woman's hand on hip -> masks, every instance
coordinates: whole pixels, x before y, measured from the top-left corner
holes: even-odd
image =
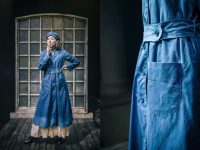
[[[63,65],[60,71],[64,71],[62,70],[67,69],[67,65]]]

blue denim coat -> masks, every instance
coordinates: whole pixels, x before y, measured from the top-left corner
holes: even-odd
[[[62,127],[67,127],[72,124],[72,120],[73,120],[71,107],[69,95],[65,77],[63,71],[62,73],[61,69],[64,64],[66,60],[70,62],[67,66],[67,69],[70,71],[77,67],[80,63],[78,59],[74,57],[66,51],[62,49],[58,48],[50,56],[48,55],[46,50],[41,51],[38,67],[40,70],[44,71],[41,87],[40,94],[33,121],[34,125],[38,125],[42,128],[45,128],[58,126],[64,128]]]
[[[140,49],[134,76],[132,95],[130,120],[129,141],[129,150],[173,150],[200,149],[200,20],[200,0],[143,0],[142,10],[144,30],[143,37],[143,41]]]

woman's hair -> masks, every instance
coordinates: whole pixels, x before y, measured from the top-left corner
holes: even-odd
[[[56,48],[60,47],[60,40],[56,40]]]

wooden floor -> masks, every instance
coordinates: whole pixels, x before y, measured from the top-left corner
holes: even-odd
[[[23,143],[25,138],[28,137],[31,129],[32,121],[31,119],[11,119],[2,129],[0,132],[0,150],[96,150],[100,149],[100,130],[94,123],[92,119],[75,119],[72,126],[70,128],[70,135],[63,144],[58,144],[52,141],[42,141],[29,144],[25,144]]]

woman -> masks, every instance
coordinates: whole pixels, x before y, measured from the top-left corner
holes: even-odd
[[[59,47],[60,38],[56,32],[50,32],[46,35],[47,45],[47,49],[41,52],[38,67],[40,70],[44,71],[41,88],[39,99],[34,116],[33,121],[31,132],[29,138],[25,139],[24,143],[30,143],[39,137],[45,138],[49,137],[53,138],[54,137],[59,137],[57,142],[62,142],[66,136],[69,136],[69,127],[72,123],[73,118],[72,117],[72,113],[69,95],[65,78],[64,73],[62,72],[65,68],[70,71],[71,71],[80,64],[79,60],[71,55],[66,51],[60,48]],[[71,62],[66,65],[64,65],[65,60]]]
[[[200,149],[200,66],[200,0],[142,0],[143,5],[142,5],[144,32],[143,40],[139,54],[136,68],[134,78],[132,97],[129,138],[129,150],[173,150]]]

